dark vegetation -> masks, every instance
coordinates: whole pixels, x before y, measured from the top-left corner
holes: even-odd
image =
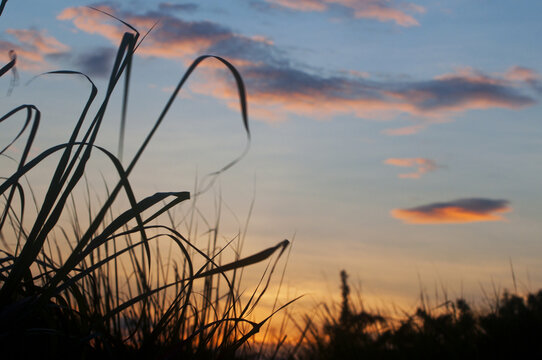
[[[194,61],[183,76],[132,159],[125,165],[122,160],[132,59],[141,39],[136,29],[118,19],[127,27],[118,49],[103,100],[97,105],[98,89],[89,77],[76,71],[61,70],[43,74],[32,81],[40,81],[42,77],[83,78],[88,84],[88,98],[81,112],[72,119],[73,129],[67,141],[45,150],[32,158],[29,151],[39,135],[41,112],[36,106],[24,104],[8,111],[0,119],[0,123],[11,121],[21,122],[20,130],[11,141],[0,149],[1,160],[15,168],[7,175],[8,166],[2,168],[0,192],[0,357],[4,359],[58,358],[81,359],[106,358],[115,359],[134,358],[149,359],[190,358],[213,359],[242,357],[252,338],[280,307],[266,318],[254,322],[252,314],[267,289],[277,262],[290,243],[286,240],[248,257],[240,256],[245,231],[241,230],[224,244],[219,234],[219,218],[214,224],[202,216],[194,201],[209,189],[218,175],[235,164],[240,157],[207,177],[206,187],[197,190],[184,218],[179,221],[173,218],[172,209],[185,205],[191,198],[187,191],[159,192],[137,200],[129,176],[186,81],[199,64],[212,58],[222,64],[234,77],[238,91],[243,125],[250,141],[245,88],[241,76],[227,60],[212,56],[201,56]],[[121,97],[121,127],[117,155],[96,144],[110,102],[116,95]],[[114,180],[112,184],[104,179],[103,194],[97,194],[87,180],[90,159],[101,157],[108,161]],[[256,288],[247,293],[242,282],[243,268],[262,262],[267,265]],[[36,192],[28,179],[37,170],[50,169],[45,191]],[[10,62],[0,69],[0,76],[12,74],[15,79],[16,53],[10,52]],[[197,245],[197,220],[205,222],[207,238],[203,245]],[[228,262],[225,250],[235,254]],[[0,4],[0,14],[6,4],[5,0]]]
[[[347,274],[343,271],[341,275],[342,301],[338,311],[332,311],[326,305],[323,312],[324,320],[322,326],[318,326],[308,319],[303,330],[304,346],[293,357],[299,359],[512,359],[542,358],[542,290],[524,297],[506,292],[491,301],[491,306],[476,311],[463,299],[448,301],[432,309],[425,305],[418,307],[414,314],[406,314],[398,320],[373,312],[366,311],[360,301],[355,307],[351,303]]]

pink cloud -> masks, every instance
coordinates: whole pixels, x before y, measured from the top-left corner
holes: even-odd
[[[168,15],[154,12],[143,14],[139,14],[128,12],[120,12],[110,7],[102,6],[99,10],[120,16],[125,21],[142,32],[152,28],[158,22],[157,26],[141,45],[138,50],[138,54],[142,56],[175,59],[190,59],[224,40],[242,37],[233,33],[229,29],[214,23],[206,21],[194,22],[187,21]],[[62,11],[57,18],[61,20],[71,20],[77,29],[92,34],[98,34],[110,40],[112,44],[117,45],[126,29],[110,18],[101,13],[86,7],[71,7]],[[253,37],[250,41],[268,43],[271,41],[263,37]]]
[[[512,81],[518,81],[522,82],[537,81],[541,79],[540,75],[531,69],[519,66],[513,66],[504,73],[503,76],[506,79]]]
[[[324,11],[328,8],[324,1],[320,0],[273,0],[269,2],[294,10],[303,11]]]
[[[435,161],[430,159],[424,158],[389,158],[384,161],[385,164],[394,166],[403,167],[412,167],[416,168],[416,172],[398,174],[398,177],[401,178],[418,179],[424,174],[436,170],[438,166]]]
[[[0,40],[0,53],[5,54],[7,60],[7,56],[10,50],[14,50],[17,55],[17,65],[21,70],[41,71],[49,66],[45,56],[63,53],[69,50],[70,48],[45,32],[31,29],[7,29],[5,32],[15,38],[14,42]]]
[[[393,1],[387,0],[266,0],[270,3],[284,7],[292,10],[301,11],[316,11],[320,12],[327,11],[332,4],[339,5],[351,10],[354,17],[359,18],[373,19],[382,22],[394,22],[398,25],[406,27],[414,26],[418,26],[419,22],[414,18],[412,14],[416,14],[425,13],[425,8],[416,4],[409,3],[397,5]]]
[[[419,132],[428,126],[427,124],[418,124],[416,125],[409,126],[398,128],[386,129],[382,131],[382,133],[391,136],[400,136],[411,135],[415,134]]]
[[[363,7],[355,9],[354,13],[355,17],[360,18],[364,18],[375,19],[382,22],[393,21],[397,24],[404,27],[417,26],[419,25],[419,22],[412,16],[399,9],[391,8],[379,5],[373,5],[365,8]]]

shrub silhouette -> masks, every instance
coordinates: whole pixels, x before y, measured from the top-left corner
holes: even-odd
[[[311,331],[304,333],[305,347],[289,356],[294,359],[489,359],[538,358],[542,356],[542,290],[524,297],[505,292],[500,298],[496,298],[491,309],[475,312],[464,299],[458,299],[454,302],[449,301],[437,309],[431,310],[424,306],[420,307],[412,314],[397,322],[379,314],[372,314],[360,309],[353,309],[349,300],[349,290],[346,271],[341,271],[341,288],[342,298],[340,310],[335,316],[326,304],[324,325],[319,328],[310,324]]]

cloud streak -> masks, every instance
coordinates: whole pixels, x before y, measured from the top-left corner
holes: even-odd
[[[437,163],[433,160],[425,158],[389,158],[384,161],[385,164],[394,166],[403,167],[412,167],[416,168],[416,172],[407,173],[403,173],[398,175],[399,178],[418,179],[425,173],[433,171],[437,169]]]
[[[70,48],[56,39],[55,37],[49,35],[44,31],[40,31],[33,29],[7,29],[6,33],[15,39],[12,41],[4,40],[0,40],[0,52],[7,55],[10,50],[14,50],[18,56],[17,66],[23,70],[39,71],[44,69],[49,65],[45,57],[67,52]]]
[[[348,10],[354,18],[363,18],[376,20],[382,22],[393,22],[400,26],[407,27],[418,26],[419,22],[414,17],[415,14],[420,14],[425,13],[425,8],[421,6],[411,3],[406,3],[398,4],[394,1],[386,0],[266,0],[268,3],[295,11],[312,12],[322,12],[327,11],[333,6],[339,6]]]
[[[456,114],[470,110],[494,108],[518,109],[532,105],[536,102],[531,93],[538,80],[538,74],[532,70],[515,66],[500,74],[488,74],[468,68],[459,69],[453,73],[440,75],[428,80],[412,81],[384,81],[342,73],[328,75],[304,70],[293,65],[286,55],[277,48],[270,39],[256,36],[250,37],[234,33],[231,29],[211,21],[186,21],[160,9],[141,13],[119,10],[104,4],[100,9],[118,16],[142,31],[148,29],[159,21],[158,25],[144,41],[138,51],[141,56],[181,60],[187,62],[203,52],[226,57],[238,67],[247,85],[251,114],[266,120],[276,121],[285,119],[292,114],[323,118],[345,115],[374,120],[391,120],[399,116],[414,120],[415,124],[401,128],[385,130],[389,135],[406,135],[418,132],[430,124],[448,121]],[[125,29],[100,13],[84,7],[70,7],[61,12],[57,18],[72,21],[78,30],[101,35],[117,45]],[[237,95],[227,82],[231,75],[207,63],[208,77],[214,79],[221,75],[226,81],[209,81],[196,85],[196,91],[210,93],[237,108]]]
[[[171,11],[190,12],[194,12],[198,9],[198,5],[194,3],[182,3],[178,4],[167,2],[163,2],[158,5],[158,6],[160,10],[165,11]]]
[[[500,215],[512,210],[507,200],[496,200],[484,198],[464,198],[446,202],[433,203],[412,208],[404,209],[395,209],[391,211],[391,216],[402,221],[404,224],[457,224],[477,222],[483,222],[502,221],[506,220]]]

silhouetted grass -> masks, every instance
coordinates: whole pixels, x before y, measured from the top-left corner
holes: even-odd
[[[314,323],[312,318],[307,317],[304,326],[298,326],[302,334],[298,346],[293,348],[286,356],[292,359],[485,359],[542,358],[542,290],[522,296],[505,292],[493,300],[490,307],[476,311],[463,299],[448,301],[432,310],[424,303],[412,314],[406,314],[397,320],[377,312],[366,311],[360,301],[355,307],[351,304],[346,272],[342,271],[341,276],[342,301],[338,310],[331,310],[330,305],[324,305],[322,324]]]
[[[0,120],[23,121],[21,129],[12,141],[0,150],[0,156],[8,157],[5,151],[24,138],[24,147],[19,159],[14,159],[17,170],[2,178],[0,221],[0,357],[5,358],[180,358],[233,358],[270,317],[257,322],[248,319],[265,292],[278,260],[288,245],[287,240],[243,259],[238,253],[229,263],[221,261],[224,248],[233,243],[243,243],[241,232],[225,246],[218,244],[218,223],[209,227],[207,247],[196,246],[196,218],[205,221],[194,206],[183,223],[185,232],[175,223],[170,210],[191,198],[186,191],[159,192],[137,200],[129,176],[187,80],[198,65],[210,58],[217,60],[229,70],[236,81],[243,124],[249,144],[250,139],[245,88],[240,73],[225,59],[210,55],[201,56],[190,65],[157,118],[154,125],[126,167],[121,163],[132,59],[141,39],[137,30],[123,22],[129,29],[122,38],[103,99],[95,112],[91,111],[97,99],[98,89],[89,77],[79,72],[64,70],[50,72],[41,76],[81,77],[89,83],[89,94],[83,109],[74,119],[75,125],[67,142],[49,148],[32,158],[29,152],[38,135],[41,113],[37,106],[24,104],[7,112]],[[96,144],[108,105],[123,76],[121,125],[117,155]],[[105,157],[115,169],[118,181],[105,190],[101,200],[94,199],[86,178],[89,160],[97,155]],[[270,261],[254,293],[242,295],[240,269],[263,261]],[[42,164],[54,160],[55,164],[42,200],[25,180]],[[206,187],[197,191],[199,195],[211,187],[216,176],[232,167],[244,154],[209,176]],[[0,76],[15,70],[16,56],[12,53],[10,62],[0,70]],[[129,204],[122,212],[116,207],[124,196]],[[71,229],[61,222],[62,216],[71,218]],[[76,189],[84,189],[85,199],[77,198]],[[164,243],[169,244],[168,254],[161,253]],[[85,214],[80,211],[81,202],[86,202]],[[7,2],[2,1],[0,12]]]

